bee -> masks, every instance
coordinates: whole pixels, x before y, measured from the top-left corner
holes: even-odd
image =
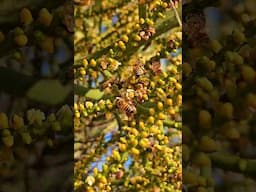
[[[117,97],[115,101],[116,103],[116,105],[120,111],[124,112],[128,117],[132,117],[135,113],[136,114],[137,111],[135,106],[132,102],[132,101],[125,99],[121,97]]]
[[[146,30],[149,35],[152,36],[156,33],[155,28],[151,27],[150,27]]]
[[[171,39],[166,43],[168,44],[168,48],[173,49],[177,46],[175,46],[175,41]]]
[[[153,61],[151,67],[151,68],[155,75],[156,74],[157,75],[162,73],[161,65],[159,61]]]
[[[103,70],[106,70],[108,68],[109,64],[108,60],[107,59],[106,55],[103,55],[102,58],[98,59],[100,60],[100,64]]]
[[[117,78],[114,76],[109,79],[102,83],[102,87],[103,89],[112,87],[112,85],[117,84],[119,82]]]
[[[133,66],[133,70],[136,76],[138,77],[144,74],[145,73],[145,69],[143,65],[140,61],[139,59],[136,64]]]
[[[139,83],[137,86],[135,93],[135,95],[140,102],[144,102],[145,100],[145,94],[146,96],[148,92],[146,87],[143,86],[143,84]]]
[[[135,75],[138,77],[144,74],[145,72],[145,70],[143,66],[141,65],[137,65],[133,67]]]
[[[140,31],[139,35],[142,39],[147,41],[147,40],[155,34],[155,29],[152,27],[148,27],[147,29],[143,30]]]

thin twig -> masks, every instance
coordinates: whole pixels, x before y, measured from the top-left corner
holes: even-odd
[[[182,27],[182,23],[180,17],[174,4],[172,0],[170,0],[171,5],[173,9],[177,20],[180,26],[181,27]]]

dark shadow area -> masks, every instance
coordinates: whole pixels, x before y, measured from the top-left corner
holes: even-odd
[[[256,21],[255,17],[256,5],[256,1],[252,0],[236,1],[229,0],[205,1],[194,0],[189,3],[184,2],[183,9],[183,102],[183,182],[185,191],[237,192],[240,191],[251,192],[256,191],[256,184],[255,180],[256,170],[256,156],[255,139],[256,117],[255,113],[256,107],[256,59],[255,55],[256,51]]]
[[[68,1],[54,1],[28,0],[22,1],[12,0],[10,1],[4,0],[0,2],[0,192],[69,192],[73,191],[73,158],[74,152],[73,148],[74,144],[73,139],[73,114],[72,110],[73,102],[73,5]]]

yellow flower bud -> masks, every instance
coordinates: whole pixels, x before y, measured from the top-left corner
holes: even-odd
[[[12,147],[14,143],[14,137],[11,135],[6,135],[8,136],[3,136],[2,139],[2,141],[6,147]]]
[[[2,112],[0,112],[0,128],[8,128],[9,127],[8,118],[6,114]]]
[[[161,110],[163,109],[163,103],[162,102],[158,102],[157,105],[158,109]]]
[[[84,58],[82,62],[84,67],[87,67],[88,66],[88,62],[86,58]]]
[[[225,103],[220,106],[220,111],[219,111],[222,116],[230,119],[233,117],[233,111],[234,111],[232,103]]]
[[[123,35],[121,38],[123,41],[127,43],[129,40],[129,39],[127,35]]]
[[[246,38],[243,32],[241,32],[237,30],[236,29],[233,33],[233,37],[234,41],[240,44],[244,42],[245,42]]]
[[[90,66],[92,67],[96,67],[97,63],[95,59],[91,59],[90,62]]]
[[[178,91],[180,91],[182,89],[182,85],[180,83],[176,83],[175,86]]]
[[[113,150],[112,155],[113,159],[117,161],[120,161],[121,159],[121,157],[118,151],[117,150]]]
[[[222,46],[218,40],[211,40],[210,44],[210,48],[216,53],[218,53],[222,48]]]
[[[256,78],[256,73],[254,69],[250,66],[243,65],[245,66],[242,66],[241,70],[242,76],[245,81],[249,83],[251,83],[255,82]]]
[[[126,144],[122,143],[119,143],[119,148],[121,152],[125,152],[127,148]]]
[[[45,37],[40,43],[40,47],[45,51],[49,53],[53,53],[54,51],[54,39],[51,37]]]
[[[126,47],[123,41],[118,41],[118,47],[122,49],[123,50],[127,49],[126,48]]]
[[[153,124],[155,120],[155,118],[153,116],[149,116],[148,121],[149,123]]]
[[[143,121],[139,121],[139,128],[144,129],[145,127],[145,125]]]
[[[139,35],[135,35],[134,38],[135,41],[141,41],[141,37]]]
[[[52,24],[53,17],[51,13],[45,8],[42,8],[39,12],[39,18],[38,18],[40,23],[46,26],[50,26],[51,22]]]
[[[249,93],[246,97],[246,101],[249,106],[255,109],[256,109],[256,94]]]
[[[149,111],[150,115],[154,115],[155,113],[155,109],[154,108],[150,108]]]
[[[23,47],[21,46],[25,46],[27,44],[28,40],[27,36],[23,34],[21,35],[19,35],[15,36],[14,40],[17,45]]]
[[[215,141],[209,137],[208,136],[205,136],[201,137],[199,144],[200,145],[200,149],[205,152],[213,152],[217,150],[217,145]]]
[[[84,68],[80,68],[79,71],[80,75],[85,76],[86,74],[86,70]]]
[[[210,127],[212,120],[211,114],[206,110],[201,110],[199,113],[199,123],[200,127],[205,128],[210,128]]]
[[[23,118],[15,114],[13,117],[13,123],[12,121],[13,125],[13,128],[18,129],[22,128],[24,126],[24,122]]]
[[[134,155],[139,155],[140,151],[137,149],[133,147],[131,150],[131,153]]]
[[[80,113],[77,109],[77,111],[75,111],[75,118],[80,118]]]
[[[146,22],[149,26],[153,26],[154,25],[154,21],[148,18],[146,18]]]
[[[23,25],[28,25],[32,23],[33,21],[33,17],[29,9],[25,8],[23,8],[20,13],[20,17],[21,23],[25,24]]]
[[[193,157],[193,161],[196,165],[201,166],[210,166],[211,164],[211,159],[204,153],[199,153],[197,154]]]
[[[213,86],[211,82],[205,77],[200,77],[202,78],[198,78],[197,82],[199,86],[206,90],[206,91],[210,91],[209,92],[213,90],[214,87]]]
[[[158,117],[161,121],[162,120],[166,119],[166,115],[164,113],[160,112],[158,115]]]
[[[27,132],[23,132],[22,134],[21,132],[22,140],[25,142],[23,143],[30,144],[31,144],[32,140],[31,135]]]
[[[146,138],[144,138],[140,140],[139,145],[143,148],[148,148],[150,145],[150,141]]]

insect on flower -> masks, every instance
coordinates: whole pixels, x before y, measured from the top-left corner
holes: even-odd
[[[153,61],[151,65],[151,68],[154,73],[154,74],[158,75],[162,73],[161,65],[159,61]]]
[[[117,97],[115,101],[116,102],[116,106],[118,107],[120,111],[124,112],[128,117],[132,117],[135,113],[136,114],[137,111],[135,106],[131,100],[126,99],[119,97]]]
[[[146,87],[144,87],[144,85],[140,83],[136,86],[135,95],[140,102],[144,102],[145,100],[145,94],[146,96],[148,92]]]
[[[137,64],[139,65],[135,65],[133,68],[134,72],[137,77],[143,75],[145,72],[144,66],[141,64]]]
[[[147,41],[147,40],[155,34],[155,29],[152,27],[148,27],[148,28],[141,31],[140,31],[139,35],[142,39]]]
[[[102,88],[105,88],[103,89],[110,87],[108,88],[112,87],[113,84],[117,84],[118,83],[118,79],[114,76],[104,82],[102,84]]]

